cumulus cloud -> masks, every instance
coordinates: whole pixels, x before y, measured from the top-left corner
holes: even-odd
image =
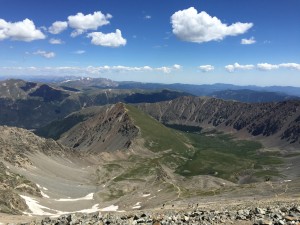
[[[210,65],[202,65],[198,67],[202,72],[209,72],[214,70],[214,66]]]
[[[258,64],[257,65],[257,69],[264,71],[275,70],[273,69],[277,69],[280,67],[277,65],[275,65],[267,63],[260,63]]]
[[[247,65],[240,65],[239,63],[235,63],[232,65],[226,65],[225,68],[228,72],[233,72],[237,70],[251,70],[255,68],[255,66],[251,64]]]
[[[72,53],[76,54],[83,54],[87,51],[83,50],[78,50]]]
[[[63,44],[64,42],[63,41],[59,39],[51,38],[49,41],[50,44]]]
[[[112,15],[108,14],[104,14],[103,15],[101,11],[97,11],[92,14],[89,14],[85,15],[81,13],[77,13],[76,15],[72,15],[68,17],[68,24],[70,27],[75,29],[71,34],[72,37],[75,37],[87,31],[88,30],[97,30],[99,26],[100,27],[106,25],[110,23],[109,21],[112,17]]]
[[[171,17],[171,21],[174,34],[180,39],[184,41],[199,43],[211,41],[215,41],[222,40],[227,36],[234,36],[242,34],[248,31],[253,25],[253,23],[243,23],[239,22],[229,25],[221,22],[217,17],[213,17],[208,14],[204,11],[198,13],[194,6],[184,10],[176,11]]]
[[[251,39],[243,39],[241,40],[241,44],[246,45],[250,45],[256,43],[256,41],[254,37],[249,38]]]
[[[66,28],[67,30],[68,24],[68,23],[64,21],[57,21],[55,22],[50,26],[48,30],[49,30],[50,33],[54,34],[58,34],[65,30]]]
[[[48,59],[51,58],[55,57],[55,53],[53,52],[47,52],[42,50],[38,50],[38,51],[32,53],[35,55],[39,55],[43,57],[48,58]]]
[[[28,19],[25,19],[22,21],[11,23],[13,22],[8,22],[2,19],[0,19],[0,40],[8,39],[20,41],[30,42],[34,40],[45,39],[46,37],[40,30],[36,28],[34,22]]]
[[[148,19],[150,19],[153,18],[149,15],[147,15],[143,18]]]
[[[111,33],[105,34],[101,32],[93,32],[88,34],[87,37],[92,38],[91,43],[95,45],[107,47],[116,47],[125,46],[127,41],[127,40],[122,37],[122,34],[120,30],[118,28],[115,33]]]
[[[175,64],[174,63],[173,68],[178,70],[182,68],[182,66],[177,64]]]

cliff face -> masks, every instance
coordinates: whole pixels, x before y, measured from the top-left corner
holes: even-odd
[[[261,103],[253,104],[228,101],[212,98],[190,97],[182,97],[171,101],[149,104],[139,104],[138,107],[145,112],[149,114],[161,122],[168,124],[172,124],[187,125],[205,127],[214,127],[218,129],[234,131],[238,134],[241,133],[252,136],[267,138],[275,138],[277,143],[286,144],[300,144],[299,136],[300,122],[300,101],[287,101],[275,103]]]

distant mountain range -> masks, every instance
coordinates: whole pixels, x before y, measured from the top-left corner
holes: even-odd
[[[189,93],[189,94],[197,96],[209,96],[218,98],[234,100],[246,102],[262,102],[281,101],[291,99],[297,99],[300,95],[300,87],[282,86],[266,86],[264,87],[252,85],[241,86],[237,85],[217,83],[215,84],[186,84],[176,83],[172,84],[152,83],[147,83],[128,81],[117,82],[104,78],[93,78],[87,77],[65,76],[59,77],[39,76],[41,77],[33,76],[25,76],[21,78],[27,81],[46,83],[60,86],[65,89],[69,89],[74,91],[79,90],[112,89],[139,90],[157,91],[165,89]],[[5,80],[10,78],[2,76],[0,80]]]
[[[5,125],[16,126],[31,129],[37,128],[46,124],[54,120],[60,119],[75,111],[91,106],[110,104],[120,102],[130,103],[149,102],[154,102],[174,99],[180,96],[191,95],[183,92],[167,90],[157,91],[106,89],[102,89],[91,87],[87,88],[84,84],[82,87],[75,86],[81,90],[71,87],[54,84],[50,84],[22,81],[24,80],[7,80],[0,82],[0,125]]]

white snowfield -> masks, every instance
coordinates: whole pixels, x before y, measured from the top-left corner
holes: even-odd
[[[28,206],[28,207],[31,212],[32,213],[24,212],[23,213],[30,216],[34,215],[39,216],[51,216],[56,217],[61,215],[74,213],[78,212],[83,213],[93,213],[99,211],[107,212],[108,211],[117,211],[119,207],[120,206],[114,205],[113,205],[100,209],[98,204],[93,205],[91,208],[77,211],[69,212],[65,211],[61,211],[49,208],[42,205],[36,200],[35,199],[24,195],[20,195],[25,201]],[[89,195],[86,196],[90,196],[90,193]]]
[[[79,198],[68,198],[64,199],[66,198],[59,199],[55,199],[55,201],[61,201],[70,202],[74,201],[89,200],[93,200],[93,197],[94,193],[91,193],[83,197]]]

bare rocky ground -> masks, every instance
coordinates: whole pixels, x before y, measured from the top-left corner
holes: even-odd
[[[50,224],[153,224],[157,225],[172,224],[238,224],[243,225],[258,224],[256,225],[264,224],[268,225],[277,224],[300,224],[300,197],[293,198],[281,197],[279,198],[266,198],[258,200],[245,199],[241,200],[234,199],[230,200],[225,200],[206,202],[201,201],[192,203],[184,201],[173,202],[172,205],[166,204],[152,209],[121,212],[102,212],[98,211],[90,214],[80,213],[75,213],[64,215],[57,217],[44,217],[38,216],[32,217],[0,214],[1,224]]]
[[[26,167],[18,167],[5,162],[6,166],[12,171],[25,177],[32,182],[36,184],[41,192],[42,197],[23,194],[29,208],[23,211],[24,215],[16,215],[0,214],[0,223],[7,224],[19,224],[23,223],[36,224],[153,224],[190,224],[256,224],[293,224],[297,224],[299,219],[300,187],[298,156],[291,160],[289,166],[282,169],[292,170],[290,179],[286,178],[273,182],[267,182],[238,185],[210,176],[198,176],[191,178],[186,178],[172,174],[164,167],[165,176],[158,180],[156,176],[146,176],[144,181],[137,180],[123,181],[118,182],[114,180],[119,173],[118,168],[106,175],[104,168],[112,169],[104,166],[117,162],[125,168],[126,154],[117,151],[115,155],[103,153],[99,158],[93,157],[65,157],[50,156],[42,153],[28,154],[28,160],[33,164]],[[280,217],[282,222],[278,223]]]

